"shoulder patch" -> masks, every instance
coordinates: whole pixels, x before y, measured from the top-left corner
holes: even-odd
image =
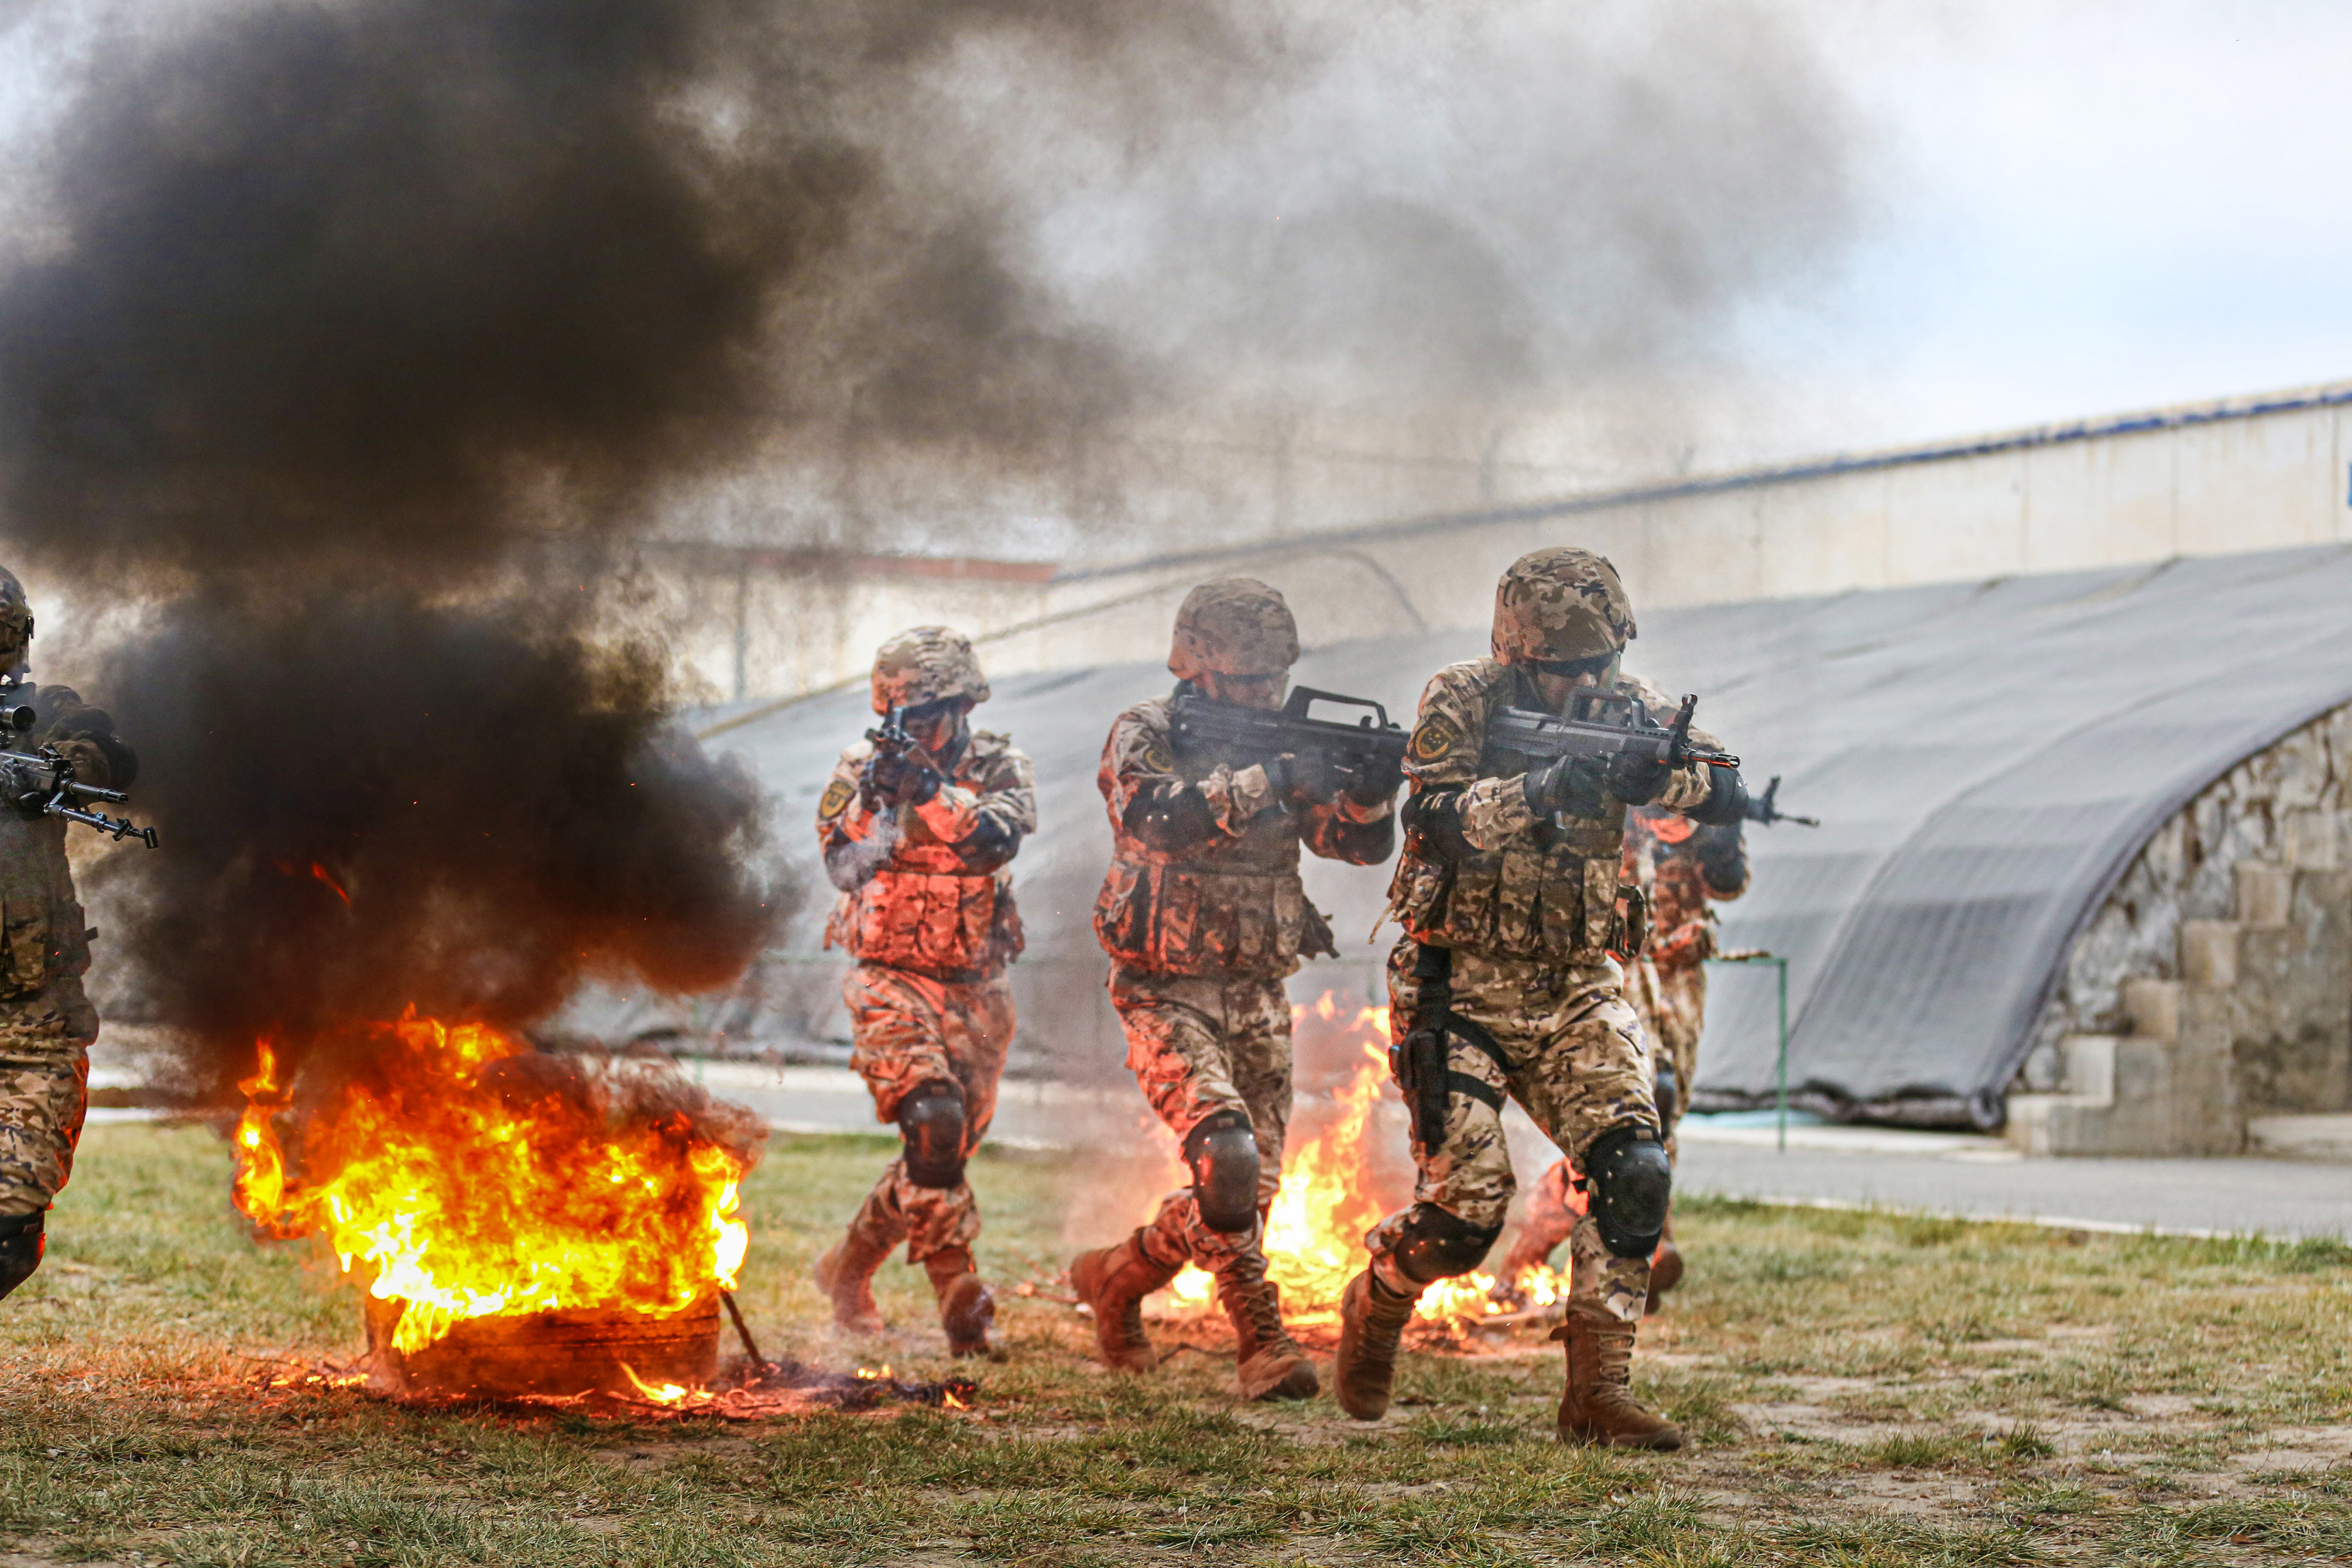
[[[1442,715],[1433,714],[1424,719],[1415,729],[1410,742],[1410,751],[1415,761],[1433,763],[1450,754],[1461,740],[1460,732],[1450,720]]]
[[[856,786],[846,779],[835,778],[829,784],[821,800],[818,814],[820,821],[830,822],[842,815],[856,794]]]
[[[1140,760],[1145,769],[1155,773],[1173,773],[1175,766],[1171,750],[1166,737],[1155,734],[1145,742]]]

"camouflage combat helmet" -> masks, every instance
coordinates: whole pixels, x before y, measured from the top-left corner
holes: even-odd
[[[29,642],[34,633],[34,618],[27,598],[19,580],[5,568],[0,568],[0,676],[20,675],[26,661]]]
[[[1279,591],[1253,578],[1234,577],[1210,581],[1192,589],[1177,613],[1168,668],[1181,679],[1191,679],[1203,673],[1240,677],[1277,675],[1286,672],[1300,655],[1296,622]]]
[[[1554,663],[1601,658],[1618,653],[1637,633],[1631,604],[1613,564],[1598,554],[1575,547],[1554,547],[1525,554],[1506,572],[1498,584],[1492,633],[1492,656],[1505,663]]]
[[[912,708],[944,699],[965,698],[975,703],[987,700],[992,692],[967,637],[948,627],[933,626],[912,628],[890,637],[878,648],[871,677],[873,709],[882,714],[896,707]]]

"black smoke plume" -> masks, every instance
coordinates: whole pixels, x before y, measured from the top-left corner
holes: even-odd
[[[0,279],[0,513],[16,557],[81,592],[144,601],[99,691],[144,758],[137,804],[163,826],[163,849],[110,864],[110,948],[131,965],[132,989],[211,1086],[248,1068],[257,1034],[303,1040],[408,1006],[512,1026],[547,1013],[583,976],[623,975],[674,990],[721,984],[755,955],[792,891],[771,872],[757,790],[678,732],[665,653],[614,630],[606,539],[640,518],[666,482],[740,451],[768,418],[772,313],[834,247],[872,175],[860,153],[800,121],[806,107],[756,7],[716,0],[373,0],[215,10],[159,35],[119,27],[50,149],[47,242]],[[770,91],[730,107],[695,95],[750,61]]]

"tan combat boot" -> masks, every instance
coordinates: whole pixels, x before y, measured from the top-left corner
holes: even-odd
[[[950,1356],[959,1358],[992,1355],[995,1349],[989,1338],[995,1309],[992,1296],[976,1272],[970,1249],[958,1247],[943,1249],[924,1260],[925,1268],[934,1289]]]
[[[1076,1294],[1093,1313],[1101,1357],[1112,1369],[1134,1373],[1150,1372],[1158,1359],[1143,1329],[1140,1311],[1143,1298],[1171,1281],[1179,1269],[1156,1263],[1143,1252],[1138,1239],[1139,1232],[1117,1244],[1081,1254],[1070,1264],[1069,1274]]]
[[[1265,1264],[1262,1257],[1245,1256],[1234,1260],[1216,1276],[1220,1300],[1235,1330],[1238,1382],[1244,1396],[1251,1400],[1310,1399],[1319,1391],[1319,1380],[1311,1360],[1288,1336],[1281,1321],[1277,1288],[1265,1277]]]
[[[1367,1269],[1352,1279],[1343,1292],[1341,1331],[1334,1368],[1335,1395],[1343,1410],[1357,1420],[1376,1421],[1383,1415],[1389,1405],[1402,1331],[1411,1318],[1416,1298],[1393,1294]]]
[[[1630,1363],[1635,1338],[1635,1327],[1606,1313],[1571,1303],[1564,1321],[1549,1337],[1566,1342],[1567,1386],[1559,1410],[1557,1430],[1560,1441],[1668,1450],[1680,1448],[1684,1438],[1677,1426],[1635,1401],[1629,1393]]]
[[[842,1241],[824,1254],[813,1270],[815,1284],[831,1298],[837,1326],[856,1333],[879,1333],[887,1327],[871,1291],[872,1277],[901,1239],[877,1223],[871,1203],[853,1219]]]

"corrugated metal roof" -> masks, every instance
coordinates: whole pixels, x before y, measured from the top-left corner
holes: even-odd
[[[1793,1087],[1841,1106],[1900,1110],[1918,1120],[1993,1120],[2074,935],[2158,825],[2231,765],[2352,696],[2352,549],[2330,548],[2182,561],[2147,567],[1665,611],[1646,615],[1630,664],[1669,690],[1698,692],[1701,721],[1748,759],[1751,782],[1783,773],[1782,804],[1826,824],[1753,830],[1754,889],[1723,910],[1728,943],[1769,948],[1790,958]],[[1034,946],[1066,952],[1090,948],[1085,920],[1110,842],[1093,773],[1108,720],[1126,703],[1167,687],[1164,671],[1137,664],[1003,679],[981,721],[1009,732],[1036,761],[1043,827],[1017,865]],[[832,757],[868,722],[860,691],[814,700],[730,731],[713,743],[745,753],[781,797],[786,841],[802,847]],[[1300,682],[1371,696],[1406,712],[1431,670],[1484,650],[1481,636],[1456,632],[1352,643],[1310,652],[1296,674]],[[1773,1087],[1773,999],[1762,973],[1718,972],[1697,1087],[1714,1096],[1760,1100]],[[1308,886],[1355,956],[1383,900],[1385,872],[1314,864]]]

